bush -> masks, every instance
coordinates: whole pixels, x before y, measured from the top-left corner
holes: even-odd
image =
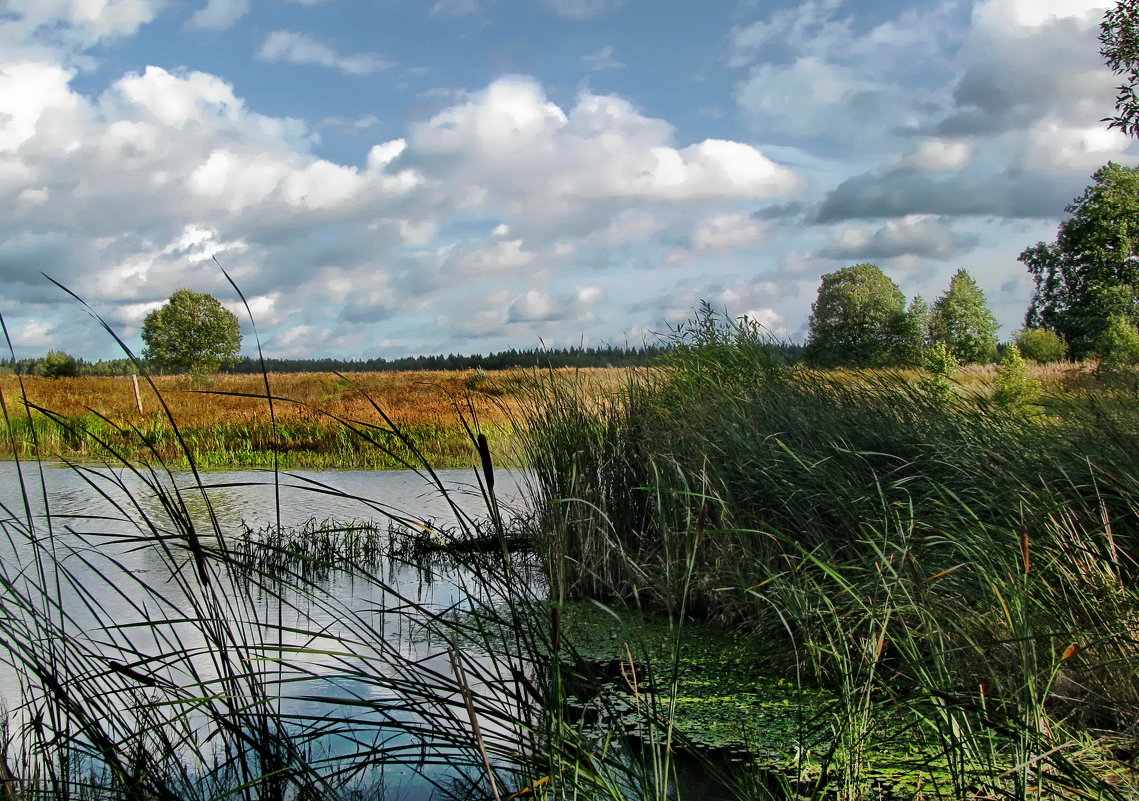
[[[1111,367],[1118,367],[1139,364],[1139,332],[1133,322],[1121,316],[1114,315],[1109,318],[1105,331],[1098,337],[1096,350],[1104,365]]]
[[[997,371],[997,387],[993,397],[997,404],[1011,411],[1020,410],[1037,399],[1040,391],[1039,383],[1028,375],[1026,364],[1017,345],[1012,344],[1007,347]]]
[[[945,342],[937,342],[926,352],[926,367],[931,373],[920,382],[920,386],[940,401],[946,401],[954,395],[953,382],[955,371],[959,365],[950,348]]]
[[[1026,328],[1016,334],[1015,343],[1024,358],[1041,364],[1057,362],[1067,357],[1067,347],[1065,341],[1056,333],[1046,328]]]
[[[79,369],[77,360],[63,351],[54,350],[49,352],[41,364],[40,369],[41,376],[53,378],[66,377],[74,377],[78,375]]]

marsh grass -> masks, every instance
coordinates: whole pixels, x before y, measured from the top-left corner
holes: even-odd
[[[1116,797],[1135,794],[1135,781],[1125,755],[1135,752],[1139,671],[1135,638],[1139,609],[1133,587],[1139,544],[1136,396],[1116,387],[1054,395],[1025,410],[1005,410],[988,399],[989,390],[929,394],[910,374],[811,371],[778,362],[758,329],[705,313],[678,331],[668,368],[632,377],[621,390],[599,399],[589,386],[552,382],[534,398],[527,436],[529,459],[548,515],[540,544],[555,596],[623,603],[686,620],[711,621],[749,633],[769,649],[764,668],[833,694],[830,715],[805,721],[814,753],[799,752],[795,767],[758,773],[744,796],[776,783],[786,793],[855,799],[881,795],[883,764],[910,776],[909,791],[945,797]]]

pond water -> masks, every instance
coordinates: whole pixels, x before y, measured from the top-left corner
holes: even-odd
[[[527,575],[485,561],[485,570],[438,563],[430,569],[394,558],[377,560],[366,570],[324,572],[316,581],[298,576],[282,584],[255,570],[239,571],[218,556],[222,544],[249,529],[296,528],[312,521],[406,521],[421,531],[487,517],[485,501],[472,471],[438,471],[438,483],[416,473],[385,471],[209,472],[200,476],[0,462],[0,532],[5,604],[0,625],[8,669],[0,673],[0,695],[18,723],[46,716],[80,748],[95,752],[112,742],[125,753],[179,752],[183,783],[265,769],[267,763],[280,758],[284,777],[298,754],[279,747],[285,733],[304,733],[294,744],[315,775],[352,777],[368,793],[414,801],[430,798],[455,778],[454,761],[475,765],[505,751],[525,715],[516,681],[527,672],[524,653],[488,654],[489,633],[455,621],[500,604],[502,587]],[[497,498],[507,517],[525,506],[518,476],[498,475]],[[521,583],[541,595],[537,573]],[[457,760],[448,743],[457,740],[467,756]],[[480,700],[465,700],[464,687]]]

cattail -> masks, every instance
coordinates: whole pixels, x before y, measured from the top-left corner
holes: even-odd
[[[494,486],[494,480],[493,467],[487,438],[482,432],[477,435],[476,445],[481,459],[482,469],[485,479],[488,491],[493,490]]]
[[[1077,643],[1073,643],[1069,644],[1063,652],[1060,658],[1060,662],[1066,660],[1075,654],[1078,649]]]
[[[1027,525],[1022,525],[1020,536],[1023,562],[1023,572],[1026,576],[1030,571],[1031,567],[1030,548],[1030,540]]]

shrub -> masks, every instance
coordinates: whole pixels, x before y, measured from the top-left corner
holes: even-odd
[[[1114,315],[1109,318],[1105,331],[1098,337],[1096,350],[1104,365],[1110,367],[1118,367],[1139,364],[1139,332],[1133,322],[1122,316]]]
[[[1015,343],[1024,358],[1040,363],[1051,363],[1063,360],[1067,354],[1067,347],[1063,339],[1056,332],[1043,328],[1025,328],[1016,334]]]
[[[920,381],[920,386],[941,401],[946,401],[954,395],[952,383],[958,363],[950,349],[949,345],[944,342],[938,342],[929,348],[926,354],[926,366],[930,374]]]
[[[1011,343],[1006,349],[997,371],[997,386],[993,398],[998,405],[1013,411],[1020,410],[1035,400],[1039,394],[1040,388],[1039,383],[1028,375],[1026,364],[1017,345]]]
[[[62,351],[54,350],[47,354],[40,367],[40,371],[43,376],[53,378],[77,376],[79,371],[77,359]]]

